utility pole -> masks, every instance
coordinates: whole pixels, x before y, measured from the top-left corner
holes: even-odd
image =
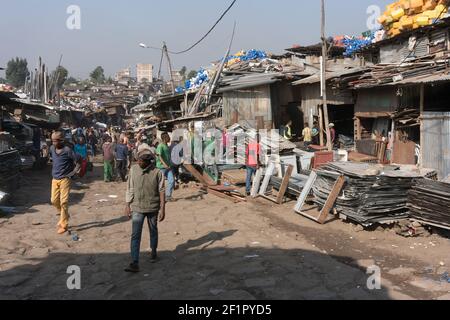
[[[321,84],[323,103],[323,110],[325,126],[326,133],[327,139],[327,145],[328,151],[332,151],[331,136],[329,126],[328,108],[327,101],[327,87],[326,78],[327,56],[328,56],[327,49],[327,40],[325,36],[325,0],[321,0],[321,28],[322,48],[322,52],[321,75]],[[320,123],[321,132],[323,127],[323,123]]]
[[[171,61],[169,55],[167,46],[165,42],[164,43],[163,48],[163,52],[165,53],[168,63],[169,72],[171,81],[172,91],[173,96],[175,93],[175,84],[173,78],[173,71]]]

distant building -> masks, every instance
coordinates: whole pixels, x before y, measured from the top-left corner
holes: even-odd
[[[137,79],[138,83],[142,83],[145,79],[148,83],[153,83],[153,65],[149,64],[137,64]]]
[[[131,72],[130,68],[126,68],[117,72],[115,77],[115,81],[129,80],[131,77]]]

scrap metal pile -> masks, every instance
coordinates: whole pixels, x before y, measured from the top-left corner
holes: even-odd
[[[277,59],[263,51],[251,50],[247,52],[242,51],[228,58],[224,70],[224,74],[243,73],[276,73],[291,74],[293,75],[304,70],[302,67],[293,64],[287,59]]]
[[[416,109],[402,109],[404,110],[399,110],[392,115],[392,119],[395,121],[397,129],[401,129],[411,127],[419,126],[420,124],[420,119],[419,121],[420,114],[420,110]]]
[[[416,58],[406,59],[402,63],[394,64],[379,64],[371,67],[370,71],[361,76],[357,79],[350,79],[349,85],[354,88],[368,88],[382,85],[397,84],[412,78],[416,79],[422,77],[428,77],[431,75],[439,76],[441,74],[445,75],[448,69],[449,57],[447,53],[447,55],[435,61],[433,55],[417,59]]]
[[[446,229],[450,229],[450,183],[436,181],[432,180],[424,179],[415,181],[415,182],[408,194],[409,198],[408,208],[409,208],[412,217],[422,222],[429,223]]]
[[[338,177],[343,174],[347,180],[341,195],[337,198],[336,207],[337,212],[362,225],[367,226],[372,224],[393,221],[408,217],[408,192],[412,187],[414,183],[414,179],[418,179],[437,176],[435,170],[424,169],[420,171],[407,168],[402,168],[398,166],[382,166],[373,164],[361,163],[338,162],[331,163],[317,170],[318,178],[316,183],[313,189],[316,203],[323,207]]]

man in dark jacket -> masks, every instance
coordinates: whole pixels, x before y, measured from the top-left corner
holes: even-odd
[[[68,231],[69,223],[69,197],[72,177],[76,174],[76,172],[80,165],[81,159],[72,149],[64,145],[64,135],[60,132],[56,132],[52,134],[52,146],[50,149],[50,153],[52,160],[53,167],[52,171],[53,181],[52,179],[51,201],[60,216],[60,220],[58,224],[58,234],[63,234]]]
[[[156,168],[156,160],[151,151],[145,149],[138,153],[138,164],[133,166],[130,171],[127,188],[126,197],[127,206],[126,207],[126,214],[132,221],[131,256],[133,261],[125,271],[135,273],[139,272],[140,244],[141,246],[142,231],[145,219],[147,219],[150,231],[151,261],[155,262],[157,258],[158,234],[158,222],[164,221],[165,217],[165,180],[162,172]]]

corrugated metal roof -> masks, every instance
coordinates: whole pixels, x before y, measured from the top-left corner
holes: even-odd
[[[417,84],[422,84],[440,82],[450,81],[450,74],[447,72],[443,72],[445,73],[434,74],[409,78],[396,82],[394,82],[387,85],[391,85],[389,86],[396,85]]]
[[[264,85],[275,83],[281,81],[284,76],[282,73],[256,73],[258,74],[241,75],[237,75],[225,77],[221,78],[220,87],[217,91],[219,93],[227,92],[231,91],[244,89]]]
[[[350,68],[352,69],[338,70],[340,71],[327,72],[326,77],[326,81],[336,78],[347,75],[349,75],[354,74],[368,69],[365,68]],[[313,84],[321,81],[321,77],[319,72],[316,74],[311,76],[294,82],[293,81],[292,85],[296,85]]]

